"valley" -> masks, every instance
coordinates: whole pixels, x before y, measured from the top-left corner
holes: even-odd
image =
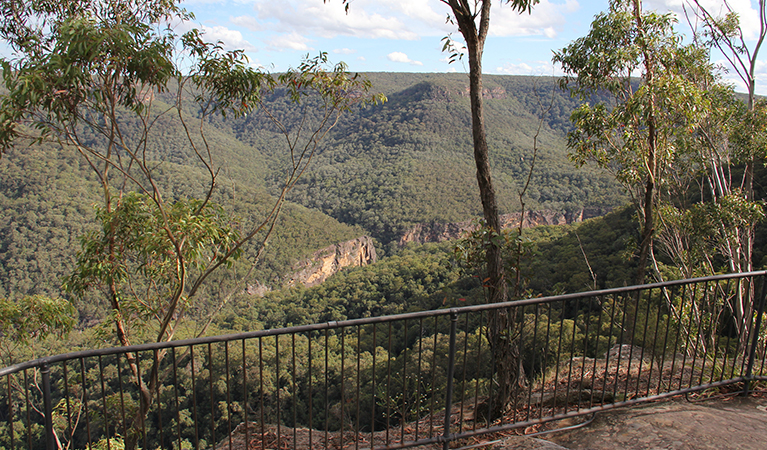
[[[308,168],[287,196],[290,201],[247,284],[279,289],[283,284],[290,285],[291,268],[320,249],[366,235],[371,236],[380,259],[393,255],[409,240],[425,242],[424,237],[412,238],[415,229],[423,230],[424,224],[463,223],[480,214],[468,127],[467,79],[465,75],[375,73],[365,74],[373,82],[373,90],[384,93],[389,101],[347,114],[318,147]],[[99,195],[97,180],[75,151],[46,143],[11,150],[0,161],[0,296],[10,298],[39,294],[62,296],[61,280],[72,270],[81,235],[94,229],[95,212],[93,206]],[[565,139],[569,112],[576,102],[554,86],[554,78],[488,77],[487,86],[491,148],[503,213],[512,214],[520,210],[518,191],[533,162],[533,136],[541,123],[531,186],[524,198],[527,210],[545,210],[559,217],[557,224],[586,210],[599,215],[627,201],[610,174],[590,167],[578,168],[568,161]],[[206,127],[216,165],[222,172],[213,198],[239,219],[242,227],[274,198],[288,153],[282,136],[268,123],[263,110],[234,119],[214,115]],[[170,116],[164,120],[162,138],[151,141],[151,155],[158,160],[157,173],[164,186],[177,198],[201,195],[201,168],[185,147],[178,121]],[[281,114],[289,120],[292,106],[277,91],[265,103],[271,114]],[[98,298],[80,301],[78,308],[85,318],[99,316]],[[219,277],[218,290],[226,290],[228,275]],[[543,102],[550,102],[551,108],[541,109]],[[220,296],[212,289],[210,298]],[[444,237],[457,238],[455,232]]]

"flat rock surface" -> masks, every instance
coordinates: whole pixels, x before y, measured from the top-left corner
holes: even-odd
[[[594,450],[687,449],[703,450],[712,449],[767,449],[767,396],[755,397],[731,397],[695,402],[689,402],[683,399],[655,403],[601,412],[592,423],[582,428],[552,433],[542,437],[567,449],[573,450],[588,449]]]

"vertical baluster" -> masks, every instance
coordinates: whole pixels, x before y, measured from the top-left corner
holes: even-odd
[[[72,417],[71,404],[69,384],[67,367],[68,365],[68,361],[63,361],[62,365],[64,388],[64,395],[66,408],[67,420],[67,430],[69,430],[69,442],[73,442],[74,430],[72,424]]]
[[[468,331],[469,327],[469,312],[463,315],[465,317],[463,330],[464,336],[463,355],[463,359],[462,363],[463,367],[462,373],[461,388],[460,390],[461,394],[458,429],[459,431],[463,429],[466,386],[466,379],[468,360],[468,340],[469,335]]]
[[[423,380],[422,375],[423,337],[424,328],[423,327],[423,317],[419,317],[418,336],[418,352],[416,378],[416,404],[415,408],[416,412],[416,417],[414,435],[414,439],[416,442],[419,438],[419,428],[421,416],[421,391]]]
[[[408,325],[407,319],[405,319],[403,332],[404,336],[404,346],[402,360],[403,360],[402,373],[402,406],[400,422],[400,442],[404,444],[405,436],[405,424],[407,420],[407,400],[408,396],[407,381],[406,373],[407,375],[407,349],[408,341],[407,337]]]
[[[103,359],[101,355],[98,356],[99,375],[101,391],[102,405],[103,410],[102,414],[104,419],[104,430],[103,432],[105,440],[106,440],[107,450],[111,450],[111,442],[109,430],[109,417],[107,405],[106,400],[106,395],[104,375]]]
[[[292,346],[291,350],[292,362],[291,366],[292,380],[291,392],[292,400],[292,406],[293,418],[292,422],[293,434],[293,446],[294,450],[297,448],[297,409],[298,403],[297,376],[296,347],[296,334],[294,331],[291,335],[291,342]]]
[[[443,432],[443,450],[448,450],[452,436],[451,429],[451,419],[453,396],[453,391],[455,364],[456,342],[456,330],[458,315],[454,308],[450,315],[451,323],[450,323],[449,346],[447,369],[447,381],[445,405],[445,418]]]
[[[246,339],[242,339],[242,378],[243,400],[242,408],[244,417],[245,429],[245,438],[246,446],[250,446],[250,441],[249,404],[248,393],[249,391],[248,386],[246,350]]]
[[[175,403],[176,415],[176,427],[177,448],[180,449],[182,448],[182,437],[181,424],[179,396],[178,384],[178,362],[175,347],[171,348],[171,353],[173,373],[174,405]]]
[[[370,439],[371,447],[373,446],[375,434],[375,412],[377,403],[376,399],[377,395],[376,386],[376,367],[377,345],[377,323],[372,323],[373,331],[372,369],[371,392],[372,399],[371,414],[371,435]]]
[[[312,345],[312,337],[311,333],[307,333],[308,349],[307,348],[308,356],[308,393],[309,403],[308,407],[309,411],[308,423],[309,431],[309,445],[311,450],[313,447],[312,435],[313,429],[313,382]]]
[[[82,400],[84,416],[86,424],[86,432],[87,438],[88,448],[91,449],[93,444],[91,434],[90,421],[90,417],[88,405],[88,398],[86,386],[86,374],[85,369],[84,358],[80,357],[79,360],[80,364],[80,368],[82,395]]]
[[[568,413],[568,408],[570,401],[570,390],[572,381],[573,361],[575,357],[575,353],[576,331],[578,327],[577,321],[580,309],[580,297],[575,302],[575,306],[572,321],[572,328],[571,343],[568,372],[566,386],[564,414]],[[578,401],[578,405],[580,402],[580,389],[577,393]],[[565,306],[563,303],[563,317],[564,315],[564,310]],[[581,364],[585,363],[585,358]]]
[[[53,431],[51,389],[50,382],[50,366],[44,363],[41,367],[41,372],[43,388],[43,407],[45,418],[45,423],[46,445],[47,450],[56,450],[56,445]]]
[[[540,303],[536,303],[534,316],[533,331],[531,358],[531,377],[534,376],[537,357],[537,344],[540,313]],[[533,412],[533,402],[532,398],[533,390],[533,381],[532,378],[528,386],[527,405],[527,411],[525,421],[529,421]],[[492,379],[489,379],[490,383],[492,383]]]
[[[227,427],[227,431],[229,450],[232,450],[232,412],[231,389],[230,355],[229,354],[229,341],[225,341],[224,344],[226,384],[226,407]]]
[[[200,442],[199,433],[197,407],[196,384],[196,372],[195,367],[194,346],[190,344],[189,349],[190,357],[191,375],[192,395],[193,411],[194,429],[195,449],[199,450],[199,446]]]
[[[216,450],[217,443],[216,440],[216,432],[215,419],[216,403],[214,397],[214,373],[214,365],[212,353],[212,345],[209,341],[207,345],[208,355],[208,365],[209,387],[210,417],[211,415],[210,422],[211,436],[210,440],[213,450]],[[158,409],[159,407],[159,395],[158,397]]]
[[[476,334],[477,338],[477,363],[475,369],[474,409],[474,415],[472,427],[472,431],[476,431],[478,420],[478,409],[480,393],[481,364],[482,352],[483,321],[485,316],[479,313],[480,321]]]
[[[345,400],[345,328],[340,328],[338,332],[340,333],[340,354],[341,358],[340,377],[341,381],[340,386],[341,391],[340,420],[340,441],[339,446],[343,449],[344,437]]]
[[[386,393],[386,428],[385,433],[386,435],[385,442],[387,446],[390,442],[389,433],[391,426],[390,422],[391,414],[391,406],[392,402],[391,397],[391,371],[392,349],[392,321],[387,321],[388,329],[387,336],[388,340],[387,351],[387,364]]]
[[[280,368],[279,335],[275,335],[275,374],[274,376],[276,405],[277,439],[277,448],[281,448],[281,409],[280,386],[281,383],[280,378]]]
[[[325,337],[324,368],[324,407],[325,413],[324,422],[324,445],[326,449],[330,448],[329,433],[329,411],[330,407],[329,402],[329,329],[325,327],[324,339]]]
[[[264,357],[263,352],[263,344],[262,337],[258,337],[258,344],[259,354],[258,358],[259,364],[259,390],[260,394],[259,409],[260,416],[261,444],[262,450],[266,450],[266,439],[265,420],[264,390],[263,361]]]
[[[8,420],[10,435],[10,449],[15,450],[15,434],[14,423],[13,416],[14,418],[12,392],[11,373],[6,376],[7,389],[8,407]]]
[[[162,417],[162,406],[160,394],[161,383],[159,379],[160,369],[160,357],[157,349],[155,349],[153,353],[154,361],[154,365],[152,378],[154,379],[157,408],[158,426],[157,428],[159,436],[159,447],[164,448],[163,424]]]
[[[360,381],[361,359],[361,346],[360,342],[361,334],[361,326],[357,324],[356,329],[357,346],[356,377],[356,403],[355,426],[354,436],[355,442],[355,450],[359,449],[360,433]]]
[[[429,436],[430,438],[434,436],[434,425],[433,420],[435,416],[435,400],[437,388],[436,383],[436,359],[437,353],[438,321],[438,317],[436,314],[434,318],[433,341],[432,346],[432,353],[431,376],[432,380],[431,387],[431,394],[429,414]]]

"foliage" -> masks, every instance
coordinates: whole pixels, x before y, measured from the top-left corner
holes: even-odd
[[[359,225],[385,244],[399,238],[401,234],[416,224],[433,221],[456,222],[480,215],[474,163],[466,148],[471,145],[470,135],[463,132],[470,109],[465,93],[466,83],[459,77],[449,74],[370,74],[375,87],[387,93],[388,102],[381,107],[365,109],[353,116],[349,116],[330,134],[310,167],[291,193],[291,200],[319,210],[345,223]],[[552,79],[541,80],[537,86],[535,79],[520,77],[496,77],[486,76],[485,87],[498,95],[484,100],[490,113],[487,118],[488,140],[500,213],[516,212],[520,207],[516,194],[531,164],[532,140],[537,124],[537,104],[533,91],[537,89],[544,95],[555,87]],[[610,208],[626,201],[621,190],[606,172],[592,168],[579,170],[566,160],[563,132],[569,125],[567,116],[576,103],[561,92],[555,92],[556,112],[547,118],[540,137],[539,161],[527,199],[530,208],[577,211],[584,207]],[[238,135],[249,141],[262,134],[263,124],[249,118]],[[395,80],[401,83],[395,87],[388,87]]]
[[[463,151],[468,139],[457,132],[468,113],[468,101],[462,94],[466,82],[451,74],[391,74],[369,74],[375,90],[385,92],[390,101],[380,107],[360,109],[345,116],[321,143],[305,173],[287,197],[313,209],[287,206],[251,278],[275,287],[294,263],[320,248],[370,232],[386,246],[416,223],[461,221],[478,214],[471,159]],[[63,295],[59,280],[72,271],[80,236],[95,229],[93,203],[99,200],[98,180],[74,149],[61,149],[45,142],[38,146],[17,146],[0,160],[0,295],[15,296],[30,294]],[[241,223],[252,217],[263,217],[278,188],[277,174],[285,172],[278,152],[270,151],[285,145],[261,108],[238,118],[209,115],[206,139],[223,164],[212,199]],[[537,167],[527,197],[528,207],[570,211],[577,215],[582,208],[605,211],[625,201],[621,189],[607,173],[592,167],[577,169],[567,162],[563,132],[570,126],[567,115],[577,102],[556,89],[555,106],[543,127]],[[502,213],[514,211],[518,180],[529,167],[530,136],[534,132],[535,80],[529,77],[485,76],[487,89],[505,94],[485,101],[494,114],[488,116],[489,139]],[[166,161],[153,172],[160,185],[168,187],[167,201],[204,195],[204,168],[195,165],[179,120],[167,115],[157,121],[163,136],[148,136],[155,159]],[[287,116],[295,108],[278,91],[264,99],[267,110]],[[101,302],[91,293],[76,305],[88,321],[100,315]],[[552,91],[554,84],[552,78],[536,82],[540,91]],[[244,258],[234,267],[240,274],[249,269]],[[206,290],[206,298],[215,299],[222,290]],[[445,127],[438,126],[437,118],[444,117]],[[248,246],[245,254],[252,254],[258,249]]]
[[[123,300],[112,314],[119,314],[128,327],[149,327],[155,334],[160,333],[169,313],[182,315],[190,306],[186,294],[181,294],[178,312],[166,300],[175,296],[175,290],[186,285],[195,273],[203,272],[229,255],[224,264],[230,266],[239,258],[241,250],[231,250],[241,238],[219,205],[195,199],[175,201],[163,212],[146,194],[126,193],[110,211],[101,208],[96,215],[101,224],[100,231],[87,234],[82,239],[82,250],[78,255],[77,268],[64,285],[68,291],[79,297],[89,289],[97,288],[109,295],[109,289],[116,288],[116,295]],[[185,271],[179,269],[176,256],[179,252],[186,263]],[[174,328],[164,330],[170,338],[174,333]],[[171,231],[166,230],[166,223],[170,225]],[[175,236],[176,243],[168,237]],[[166,337],[159,335],[158,340]]]
[[[603,217],[588,220],[563,229],[559,227],[544,227],[549,233],[539,237],[531,237],[532,244],[531,253],[522,268],[523,277],[526,281],[527,287],[533,295],[553,295],[631,285],[637,262],[631,258],[638,239],[635,227],[632,226],[632,209],[624,207]]]
[[[726,272],[745,272],[753,270],[754,227],[765,216],[763,204],[754,195],[754,165],[764,161],[762,113],[753,98],[753,85],[745,63],[758,53],[759,43],[752,55],[745,46],[737,44],[739,32],[737,17],[729,14],[720,23],[696,2],[705,27],[704,38],[684,47],[674,30],[671,16],[643,12],[640,0],[612,2],[608,13],[598,15],[589,34],[556,54],[555,58],[572,78],[566,78],[562,84],[585,99],[591,93],[603,88],[615,96],[615,105],[585,103],[571,115],[576,129],[569,133],[569,146],[574,150],[573,159],[580,164],[591,161],[615,171],[616,178],[629,190],[640,221],[641,237],[638,248],[639,269],[635,283],[643,283],[646,263],[651,262],[655,277],[660,280],[669,274],[654,253],[654,241],[677,268],[673,276],[689,277]],[[736,97],[732,88],[722,83],[717,68],[710,60],[711,47],[731,50],[736,69],[749,87],[749,95],[745,104]],[[749,325],[754,303],[745,290],[729,306],[736,329],[745,330]],[[636,70],[641,70],[641,79],[635,82],[631,77]]]
[[[254,321],[265,328],[270,328],[384,315],[416,310],[423,310],[466,303],[466,293],[477,287],[471,280],[461,281],[461,272],[449,264],[449,243],[409,247],[373,265],[345,270],[313,288],[297,288],[269,293],[261,299],[248,299],[249,306],[248,315],[242,314],[245,304],[235,304],[224,310],[219,325],[228,329],[252,329]],[[456,289],[456,283],[465,287]]]
[[[25,350],[24,357],[30,358],[34,354],[28,354],[26,350],[32,350],[33,341],[45,339],[48,335],[54,335],[62,338],[71,331],[76,323],[77,312],[71,303],[63,299],[46,297],[41,295],[35,296],[26,296],[17,301],[0,298],[0,360],[5,365],[10,365],[16,362],[19,350]]]
[[[579,165],[593,160],[601,167],[612,169],[617,179],[628,191],[636,208],[642,234],[637,256],[640,262],[636,282],[643,283],[646,263],[652,251],[656,206],[668,180],[670,167],[676,149],[673,141],[677,132],[699,121],[701,92],[684,75],[685,67],[695,64],[701,54],[696,48],[680,46],[680,38],[673,30],[674,18],[670,15],[642,11],[641,1],[616,0],[610,3],[609,11],[596,16],[589,33],[555,54],[554,61],[560,63],[568,76],[562,80],[562,86],[585,100],[594,92],[605,90],[615,97],[613,105],[600,102],[594,105],[584,103],[570,116],[576,128],[568,134],[568,145],[573,151],[572,158]],[[636,71],[641,71],[641,82],[637,85],[632,78]]]
[[[96,286],[110,305],[107,318],[120,345],[147,340],[170,340],[204,284],[220,268],[231,266],[242,253],[244,245],[258,236],[261,243],[251,262],[255,266],[277,221],[288,193],[306,168],[322,138],[335,126],[341,115],[355,105],[386,100],[380,95],[367,96],[370,84],[358,76],[348,74],[343,63],[331,68],[324,53],[278,76],[250,68],[242,50],[225,51],[222,43],[207,43],[195,28],[177,36],[172,23],[192,18],[173,1],[154,2],[73,0],[59,3],[17,2],[4,5],[8,13],[0,22],[0,35],[18,55],[13,61],[1,60],[6,93],[0,100],[0,154],[25,137],[36,143],[51,141],[63,148],[75,148],[92,170],[102,190],[98,218],[102,223],[101,233],[86,235],[74,272],[66,287],[77,296]],[[280,87],[294,103],[314,101],[318,112],[312,121],[302,117],[295,127],[266,112],[287,143],[288,165],[273,204],[262,218],[248,221],[238,233],[223,209],[212,202],[220,173],[204,125],[212,114],[242,116],[259,106],[263,93]],[[189,200],[172,197],[172,188],[161,183],[162,158],[150,144],[170,119],[182,130],[186,151],[203,175],[200,191]],[[133,379],[140,389],[139,408],[127,423],[126,448],[136,448],[144,420],[154,399],[155,378],[144,384],[135,355],[127,355]],[[219,308],[228,301],[231,294],[219,300]],[[240,281],[252,274],[248,269]]]
[[[132,309],[128,304],[152,303],[161,297],[164,307],[150,306],[147,312],[161,323],[156,330],[156,340],[173,338],[173,322],[182,317],[188,302],[212,273],[237,258],[246,242],[258,235],[264,243],[274,227],[286,195],[306,168],[320,139],[334,126],[341,114],[357,104],[384,99],[365,95],[370,83],[346,72],[343,63],[330,69],[324,53],[278,76],[250,69],[242,51],[224,51],[220,43],[206,43],[197,29],[178,36],[167,23],[191,18],[173,2],[143,3],[74,1],[50,8],[32,3],[17,5],[21,10],[5,18],[0,31],[21,57],[4,63],[3,131],[0,135],[4,151],[25,134],[24,125],[37,130],[34,140],[39,142],[51,138],[62,147],[73,146],[93,170],[102,192],[101,219],[123,223],[124,230],[105,230],[94,249],[86,242],[80,264],[69,284],[78,295],[96,283],[105,289],[118,341],[125,346],[131,341],[121,309]],[[318,120],[292,130],[270,115],[289,145],[290,164],[279,195],[262,220],[254,220],[238,235],[214,226],[206,209],[217,185],[219,173],[204,125],[210,114],[232,112],[236,118],[258,107],[263,93],[282,87],[293,102],[317,101]],[[172,188],[161,181],[162,158],[150,144],[166,122],[173,121],[183,137],[186,151],[206,178],[189,203],[171,197]],[[146,278],[159,277],[158,281],[120,286],[131,271],[120,265],[121,251],[137,251],[136,261]],[[141,193],[153,220],[144,224],[154,226],[158,234],[145,233],[140,215],[133,215],[132,190]],[[202,246],[213,244],[217,253],[205,262],[199,259]],[[138,293],[150,286],[156,287],[156,295],[148,300]],[[160,249],[166,261],[142,261]],[[196,234],[216,231],[208,241]],[[119,212],[128,213],[119,220],[110,216]],[[196,133],[190,127],[197,120],[200,126]],[[224,212],[211,206],[219,217]],[[301,136],[304,129],[308,130],[308,139]]]
[[[506,274],[506,282],[510,285],[514,285],[518,272],[522,270],[521,260],[530,254],[530,242],[528,238],[519,234],[518,229],[504,229],[500,231],[496,231],[488,227],[482,220],[476,222],[474,227],[455,243],[453,250],[453,257],[467,272],[475,274],[483,281],[483,287],[487,280],[487,270],[484,256],[488,247],[492,245],[501,249],[501,256],[504,270]]]

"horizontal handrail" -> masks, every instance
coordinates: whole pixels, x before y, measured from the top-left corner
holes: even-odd
[[[262,337],[349,327],[431,317],[501,309],[568,300],[605,296],[651,289],[666,288],[687,284],[754,277],[767,276],[767,271],[753,271],[734,274],[718,275],[660,282],[649,284],[549,296],[507,301],[498,303],[473,305],[366,318],[332,321],[314,324],[278,328],[205,337],[130,345],[78,351],[44,357],[0,368],[0,377],[23,370],[47,365],[63,361],[96,356],[105,356],[126,353],[175,348],[212,343],[217,343]]]
[[[0,369],[0,448],[104,447],[149,448],[239,448],[237,442],[259,442],[262,448],[333,448],[347,444],[356,448],[404,448],[439,443],[444,446],[463,439],[526,427],[540,427],[557,420],[737,383],[747,392],[754,381],[767,380],[767,344],[760,339],[767,270],[468,306],[121,347],[85,350],[36,359]]]

